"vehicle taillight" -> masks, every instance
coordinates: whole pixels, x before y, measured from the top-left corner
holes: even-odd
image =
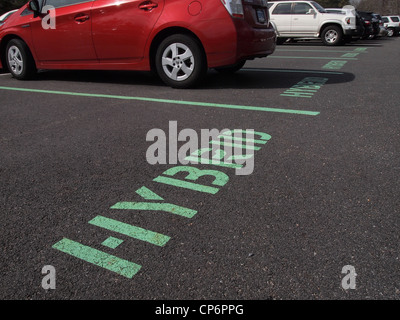
[[[350,24],[351,22],[351,18],[347,18],[345,19],[347,24]]]
[[[367,25],[371,24],[370,23],[370,21],[366,20],[365,23]]]
[[[232,17],[240,18],[244,18],[244,16],[242,0],[221,0],[221,1],[225,7]]]

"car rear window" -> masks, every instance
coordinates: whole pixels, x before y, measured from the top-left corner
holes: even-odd
[[[395,22],[399,22],[400,21],[398,17],[391,17],[392,21]]]

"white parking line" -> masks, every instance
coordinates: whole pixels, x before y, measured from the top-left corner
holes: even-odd
[[[0,74],[0,76],[3,76],[10,75],[10,73],[3,73],[5,74]]]

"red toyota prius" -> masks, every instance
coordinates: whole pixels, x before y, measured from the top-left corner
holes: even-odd
[[[194,86],[204,77],[208,69],[213,68],[221,72],[235,72],[243,66],[246,60],[268,56],[274,52],[276,41],[275,31],[269,21],[269,14],[266,0],[32,0],[5,21],[0,27],[0,68],[7,69],[16,79],[28,79],[33,77],[38,69],[103,70],[131,70],[154,71],[168,85],[175,88],[186,88]]]

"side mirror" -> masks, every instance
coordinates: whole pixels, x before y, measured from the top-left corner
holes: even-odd
[[[315,15],[316,13],[317,12],[313,9],[311,9],[306,13],[310,15]]]
[[[39,16],[41,12],[40,13],[40,8],[39,1],[37,0],[31,0],[28,5],[28,7],[32,12],[33,10],[34,16],[34,17],[38,17]]]

